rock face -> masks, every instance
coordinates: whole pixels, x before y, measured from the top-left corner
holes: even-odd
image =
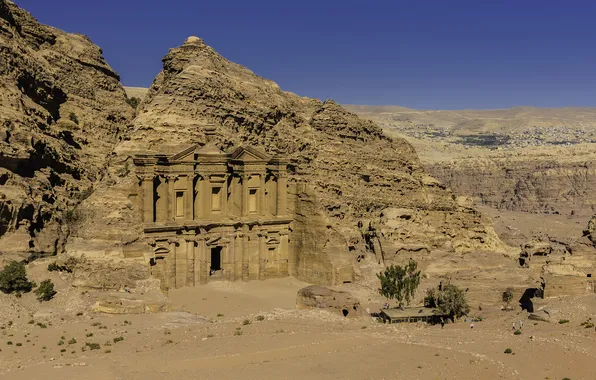
[[[53,253],[61,251],[69,232],[68,223],[75,206],[92,192],[95,184],[102,179],[107,162],[106,157],[111,153],[116,142],[125,135],[127,125],[133,114],[132,109],[125,103],[126,96],[118,76],[105,61],[100,48],[93,44],[86,36],[66,33],[51,27],[39,24],[32,16],[8,0],[0,0],[0,250],[4,252],[20,252],[31,251]]]
[[[133,200],[138,188],[138,181],[130,166],[130,156],[137,153],[179,151],[181,146],[205,142],[204,127],[213,123],[217,128],[213,138],[217,147],[224,150],[242,144],[258,147],[272,155],[281,154],[290,160],[290,199],[294,213],[291,240],[296,255],[289,260],[290,274],[313,283],[333,284],[353,281],[358,271],[357,258],[378,248],[400,246],[405,258],[409,248],[423,244],[429,249],[445,248],[463,251],[478,249],[501,250],[506,249],[492,229],[475,210],[460,205],[450,191],[424,171],[412,146],[402,139],[387,137],[374,123],[360,119],[331,100],[323,102],[282,91],[274,82],[259,77],[246,68],[225,59],[198,38],[191,38],[183,45],[170,51],[163,60],[163,70],[156,78],[140,108],[131,134],[116,147],[109,181],[104,181],[78,209],[80,225],[69,240],[67,251],[76,254],[88,253],[126,255],[127,250],[149,249],[142,239],[138,209]],[[403,212],[382,211],[399,207]]]
[[[588,223],[587,227],[584,231],[584,236],[588,238],[596,248],[596,215],[594,215],[590,220]]]
[[[328,288],[316,285],[312,285],[299,290],[297,296],[296,305],[297,309],[304,309],[317,308],[340,312],[345,316],[359,316],[367,314],[361,309],[359,301],[353,297],[350,293],[342,291],[335,291]]]
[[[500,209],[538,213],[557,213],[567,215],[593,212],[596,205],[596,200],[593,196],[593,189],[596,184],[596,169],[593,151],[587,152],[573,148],[568,148],[557,154],[550,153],[520,154],[516,152],[498,152],[479,157],[459,158],[455,160],[427,164],[430,173],[440,179],[457,194],[476,197],[482,204]]]

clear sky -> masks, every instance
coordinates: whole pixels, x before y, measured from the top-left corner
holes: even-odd
[[[124,85],[148,87],[161,68],[161,59],[170,48],[181,45],[187,36],[197,35],[226,58],[246,66],[261,76],[274,80],[285,90],[320,99],[331,98],[341,103],[368,104],[390,104],[429,109],[498,108],[525,105],[547,107],[572,106],[596,106],[596,0],[499,0],[413,0],[403,1],[299,0],[295,1],[277,0],[13,0],[43,22],[67,31],[86,34],[103,49],[107,61],[120,74]]]

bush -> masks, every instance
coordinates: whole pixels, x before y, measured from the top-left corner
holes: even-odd
[[[79,121],[78,118],[75,113],[71,112],[69,115],[69,119],[76,124],[79,125]]]
[[[140,103],[140,99],[136,97],[132,97],[130,98],[126,98],[126,101],[128,105],[134,109],[138,109],[137,108]]]
[[[54,289],[54,284],[49,279],[45,279],[47,280],[42,281],[39,287],[35,291],[36,296],[37,294],[37,298],[40,302],[44,301],[48,301],[52,299],[55,295],[57,293]]]
[[[12,261],[0,272],[0,291],[5,293],[24,292],[30,292],[35,283],[28,281],[25,265],[26,264]]]
[[[514,331],[514,335],[521,335],[521,331],[519,329]]]
[[[246,319],[243,321],[243,325],[250,325],[251,323],[252,322],[248,319]]]
[[[378,273],[377,276],[380,281],[379,293],[390,300],[395,298],[401,308],[403,305],[403,300],[408,306],[420,282],[421,271],[417,270],[417,262],[411,259],[405,266],[395,265],[388,266],[383,272]]]
[[[508,348],[503,352],[506,354],[511,354],[512,352],[513,351],[509,348]]]
[[[90,348],[88,349],[95,350],[100,349],[100,344],[96,343],[88,343],[87,341],[86,346]]]
[[[120,337],[113,338],[113,342],[116,343],[124,340],[124,337],[120,336]]]
[[[73,338],[69,340],[68,343],[69,345],[76,344],[77,342],[75,338]]]
[[[256,320],[258,321],[262,321],[266,318],[264,316],[260,315],[256,317]]]
[[[427,294],[424,299],[424,306],[429,307],[438,308],[443,314],[447,315],[451,318],[458,318],[469,313],[470,309],[465,296],[465,292],[457,286],[447,283],[449,284],[443,286],[440,290],[432,288],[427,290]]]
[[[569,322],[569,320],[567,319],[562,319],[557,323],[562,324],[570,323]]]
[[[503,292],[502,297],[502,301],[508,305],[508,307],[513,298],[513,288],[509,287]]]

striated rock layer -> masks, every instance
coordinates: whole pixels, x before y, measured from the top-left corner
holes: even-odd
[[[139,211],[134,199],[139,186],[131,160],[132,154],[148,152],[178,152],[181,146],[205,142],[204,126],[214,124],[217,128],[214,138],[219,149],[228,150],[241,143],[262,148],[270,154],[285,155],[289,160],[291,209],[294,213],[291,239],[296,257],[290,258],[290,274],[306,281],[330,284],[351,281],[358,276],[358,259],[373,251],[379,257],[407,256],[422,245],[429,250],[439,249],[457,251],[506,249],[489,225],[476,210],[459,203],[451,192],[424,171],[412,146],[402,139],[387,137],[374,123],[360,119],[332,101],[323,102],[282,91],[274,82],[261,78],[242,66],[226,60],[200,39],[192,36],[182,46],[170,50],[163,60],[163,70],[156,78],[140,108],[131,134],[116,147],[109,176],[78,209],[78,227],[69,240],[67,248],[71,254],[126,256],[128,252],[148,251],[150,247],[143,241]]]
[[[92,192],[94,185],[101,180],[107,163],[106,157],[111,153],[115,144],[125,132],[134,111],[125,103],[126,96],[118,76],[105,61],[100,48],[93,44],[86,36],[67,33],[38,23],[32,16],[8,0],[0,0],[0,252],[22,252],[31,251],[53,253],[61,251],[68,233],[68,222],[75,206]]]
[[[482,204],[499,209],[540,213],[557,213],[567,215],[579,215],[592,214],[596,208],[596,200],[593,195],[593,189],[596,185],[596,171],[593,146],[559,148],[526,150],[522,152],[496,152],[477,157],[460,158],[442,162],[428,163],[426,166],[430,173],[440,179],[456,193],[477,198]]]

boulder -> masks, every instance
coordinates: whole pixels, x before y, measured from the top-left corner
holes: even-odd
[[[297,309],[310,309],[315,308],[326,309],[330,309],[341,313],[345,316],[361,316],[366,314],[361,308],[359,301],[348,292],[342,291],[337,291],[321,286],[313,285],[301,289],[298,291],[296,305]]]

